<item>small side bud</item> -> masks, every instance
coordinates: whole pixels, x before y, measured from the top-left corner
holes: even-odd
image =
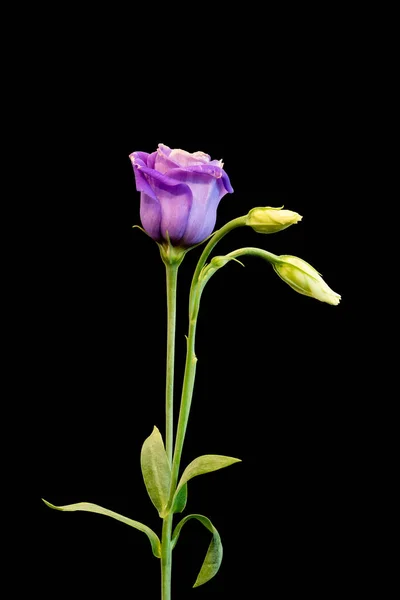
[[[302,220],[302,216],[295,212],[288,210],[282,210],[282,207],[278,208],[270,207],[255,207],[248,214],[246,224],[252,227],[256,232],[265,234],[274,233],[281,231],[293,224],[297,223]]]
[[[216,270],[224,266],[229,262],[233,260],[243,266],[244,266],[242,262],[233,257],[225,256],[214,256],[210,262],[210,266]]]
[[[333,305],[338,305],[342,297],[333,291],[324,281],[318,272],[309,264],[305,261],[297,257],[288,255],[283,255],[272,265],[279,277],[299,293]]]
[[[224,256],[217,256],[212,258],[211,262],[202,269],[200,276],[200,280],[203,287],[207,283],[211,276],[215,274],[215,272],[224,266],[230,261],[234,261],[238,263],[244,267],[243,263],[234,257]]]

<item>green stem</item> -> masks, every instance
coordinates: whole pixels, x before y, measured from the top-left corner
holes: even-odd
[[[195,378],[197,358],[195,354],[195,339],[197,320],[202,289],[199,283],[199,277],[209,255],[219,241],[229,232],[233,229],[246,225],[247,215],[235,219],[229,222],[214,233],[202,253],[196,267],[193,277],[190,291],[189,306],[189,330],[187,340],[187,350],[183,385],[179,417],[172,465],[171,478],[171,487],[170,502],[171,502],[177,486],[184,441],[188,423],[193,393]]]
[[[172,555],[171,538],[172,532],[173,514],[171,513],[163,519],[162,536],[162,544],[161,567],[161,600],[171,600],[171,586],[172,564]]]
[[[179,262],[165,260],[166,272],[167,312],[167,352],[166,367],[165,410],[166,424],[165,443],[167,456],[170,464],[172,463],[173,443],[173,416],[174,382],[175,344],[177,280]],[[172,553],[171,540],[173,520],[173,514],[171,513],[163,519],[162,535],[161,574],[162,600],[171,600]]]
[[[197,284],[201,270],[204,266],[209,255],[219,241],[229,232],[237,227],[246,226],[247,215],[231,220],[213,234],[210,240],[204,249],[197,264],[193,278],[190,292],[189,309],[189,319],[194,308],[196,289],[197,291]]]
[[[172,459],[173,437],[173,400],[174,378],[174,355],[175,341],[177,273],[178,267],[184,255],[177,261],[167,260],[167,255],[164,251],[161,254],[166,265],[167,281],[168,327],[167,358],[166,395],[166,450],[169,461],[172,461],[170,495],[171,502],[177,486],[184,441],[188,423],[194,387],[197,358],[195,354],[195,339],[197,320],[201,295],[203,287],[198,279],[209,255],[215,246],[228,232],[237,227],[246,225],[247,215],[233,220],[228,223],[214,234],[206,246],[198,262],[192,281],[189,303],[189,328],[187,340],[187,351],[181,401],[174,452]],[[162,600],[171,600],[172,553],[171,540],[173,517],[172,511],[163,519],[162,536],[161,577],[162,581]]]
[[[225,256],[228,257],[236,258],[240,256],[246,255],[250,255],[259,257],[264,259],[271,263],[271,264],[282,263],[282,259],[278,256],[265,250],[255,247],[244,247],[231,252]]]
[[[198,303],[197,301],[195,313],[190,320],[189,331],[187,342],[187,350],[181,403],[177,430],[174,454],[172,465],[171,480],[171,501],[176,488],[178,481],[179,470],[183,447],[186,432],[192,400],[195,377],[197,358],[195,354],[195,336],[197,321]]]
[[[173,446],[173,411],[174,389],[174,372],[175,350],[176,309],[176,298],[177,284],[178,264],[166,264],[167,307],[167,347],[166,370],[166,387],[165,391],[166,399],[165,411],[166,421],[166,430],[165,439],[166,451],[168,459],[171,465],[172,460]]]

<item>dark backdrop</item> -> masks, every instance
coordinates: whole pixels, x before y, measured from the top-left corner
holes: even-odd
[[[93,69],[81,69],[69,85],[54,78],[37,126],[43,148],[34,177],[42,199],[33,210],[37,227],[34,254],[27,259],[32,278],[29,341],[30,382],[38,397],[27,413],[32,418],[34,458],[30,472],[30,488],[35,490],[35,552],[32,556],[33,585],[43,598],[64,597],[159,598],[159,566],[144,535],[106,517],[83,513],[65,514],[49,510],[40,501],[41,496],[58,505],[88,500],[143,522],[159,532],[161,523],[144,489],[139,464],[140,446],[156,424],[163,432],[166,316],[164,270],[156,245],[131,225],[139,223],[139,199],[128,154],[136,150],[153,152],[159,142],[223,159],[235,192],[222,198],[216,226],[245,213],[253,206],[282,205],[303,215],[303,222],[279,234],[265,237],[245,228],[234,231],[219,244],[218,254],[246,245],[300,256],[315,266],[333,289],[344,296],[337,308],[296,294],[277,277],[269,265],[251,257],[244,258],[246,269],[230,263],[211,280],[202,299],[197,342],[198,368],[194,400],[183,457],[183,466],[202,453],[224,454],[242,458],[242,464],[190,481],[187,511],[207,515],[221,533],[225,551],[220,573],[201,589],[191,590],[209,543],[209,535],[197,522],[188,523],[174,552],[173,599],[256,596],[287,597],[303,589],[311,599],[340,594],[355,561],[355,538],[358,533],[357,498],[358,450],[354,435],[360,420],[353,361],[359,332],[351,292],[349,255],[352,245],[343,211],[354,195],[348,176],[353,135],[342,109],[327,95],[323,77],[317,98],[304,80],[280,87],[278,78],[241,77],[210,92],[203,77],[200,89],[164,83],[162,91],[141,85],[137,69],[130,89],[109,69],[93,82]],[[199,250],[188,253],[180,269],[177,334],[177,393],[181,382],[185,346],[187,293]]]

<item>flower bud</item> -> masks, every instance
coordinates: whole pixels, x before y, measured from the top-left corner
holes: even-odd
[[[281,279],[289,285],[296,291],[302,294],[333,305],[338,305],[342,297],[333,291],[324,281],[318,272],[309,264],[300,258],[288,255],[281,255],[278,260],[272,266]]]
[[[246,224],[252,227],[257,233],[273,233],[284,230],[291,225],[296,223],[302,220],[302,216],[295,212],[288,210],[282,210],[281,208],[267,207],[255,207],[248,213]]]

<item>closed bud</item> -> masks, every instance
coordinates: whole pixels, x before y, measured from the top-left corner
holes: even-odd
[[[338,305],[342,297],[333,291],[324,281],[318,272],[309,264],[303,260],[297,257],[288,255],[282,255],[272,266],[282,280],[292,287],[296,291],[304,295],[312,297],[320,301],[328,303],[332,305]]]
[[[246,224],[252,227],[256,232],[269,234],[281,231],[294,224],[302,220],[302,216],[295,212],[288,210],[282,210],[282,207],[278,208],[270,207],[255,207],[248,214]]]

